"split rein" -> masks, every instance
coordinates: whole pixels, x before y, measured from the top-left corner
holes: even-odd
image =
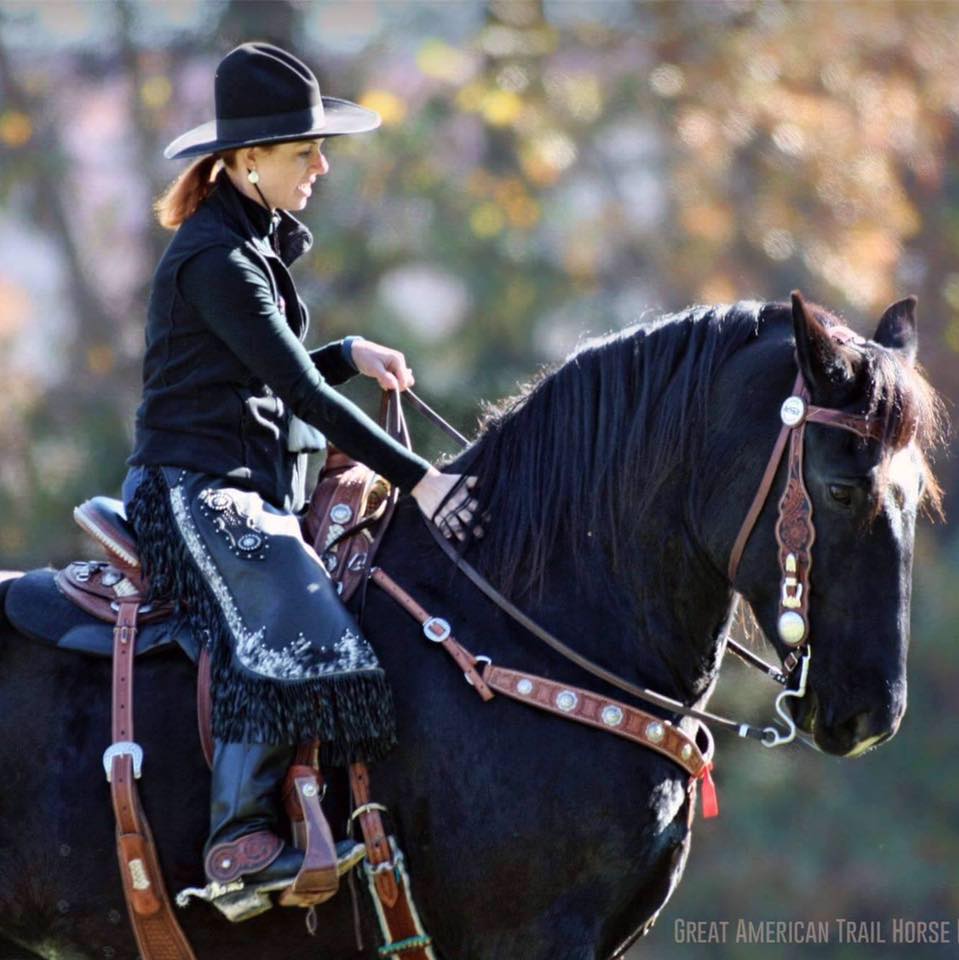
[[[775,705],[777,712],[786,724],[785,732],[774,726],[759,727],[688,706],[678,701],[632,683],[619,676],[572,649],[552,633],[534,621],[502,594],[450,544],[433,523],[427,523],[427,527],[437,544],[455,566],[495,605],[530,633],[563,657],[594,676],[640,700],[671,712],[726,729],[743,738],[753,738],[769,748],[791,742],[796,736],[796,727],[784,704],[785,698],[804,696],[808,674],[809,654],[803,658],[798,689],[780,692]],[[760,670],[784,687],[788,682],[788,676],[733,640],[728,631],[738,605],[738,594],[732,604],[724,626],[725,646],[750,665]],[[468,440],[410,390],[406,390],[405,396],[416,410],[463,447],[468,446]],[[399,395],[391,392],[390,401],[394,406],[404,436],[408,438]],[[775,451],[767,471],[770,486],[782,453]],[[762,504],[747,517],[747,521],[752,520],[746,539],[761,508]]]

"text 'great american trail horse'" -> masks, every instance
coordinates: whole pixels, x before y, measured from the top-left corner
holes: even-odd
[[[733,591],[740,591],[786,666],[792,648],[811,649],[804,697],[789,701],[796,723],[823,751],[856,756],[895,733],[904,712],[914,522],[921,501],[939,502],[926,457],[941,439],[942,417],[936,396],[915,367],[914,299],[892,305],[870,341],[839,332],[836,318],[793,297],[793,303],[700,307],[592,343],[494,415],[450,469],[476,474],[489,523],[485,539],[470,544],[464,556],[544,628],[621,680],[702,710],[717,678]],[[385,592],[369,587],[362,619],[394,687],[401,744],[374,771],[377,798],[389,806],[424,924],[444,960],[600,960],[649,926],[680,880],[688,852],[692,801],[688,774],[673,760],[624,739],[535,710],[504,695],[484,703]],[[0,935],[37,956],[86,960],[136,957],[114,856],[114,830],[100,758],[110,730],[109,662],[30,641],[5,622],[0,657]],[[161,652],[137,665],[137,737],[146,754],[142,791],[169,890],[198,883],[209,783],[196,731],[194,668],[183,656]],[[449,621],[459,641],[477,656],[612,700],[624,695],[533,639],[453,567],[409,503],[401,502],[375,560],[428,611]],[[320,938],[307,937],[298,911],[276,909],[234,926],[200,903],[177,913],[198,958],[356,957],[353,904],[345,890],[317,909]],[[343,778],[333,771],[325,808],[336,831],[349,817]],[[377,930],[367,900],[358,899],[366,955],[376,956]],[[800,446],[770,466],[773,447],[784,446],[806,415]],[[695,737],[697,721],[641,704]],[[779,411],[797,383],[797,359],[808,402]],[[782,521],[778,502],[789,490],[800,505]],[[732,583],[728,568],[738,539],[742,550]],[[748,513],[755,522],[745,541],[741,533]],[[765,469],[770,492],[757,503]]]

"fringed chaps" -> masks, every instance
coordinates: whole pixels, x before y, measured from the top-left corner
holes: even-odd
[[[186,615],[198,639],[210,648],[213,735],[228,742],[296,743],[321,739],[325,763],[337,765],[380,759],[395,743],[395,725],[391,692],[381,667],[355,621],[344,607],[315,553],[303,542],[295,516],[265,504],[257,493],[231,486],[227,480],[170,467],[148,467],[129,504],[129,517],[137,533],[141,562],[151,587],[151,597],[172,599]]]

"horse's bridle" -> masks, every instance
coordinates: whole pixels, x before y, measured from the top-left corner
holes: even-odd
[[[809,634],[809,584],[815,529],[812,518],[812,503],[803,478],[804,434],[807,421],[847,430],[865,439],[881,439],[882,424],[875,418],[812,405],[801,367],[792,391],[780,408],[781,428],[755,496],[734,543],[728,566],[728,580],[733,587],[742,555],[767,500],[789,440],[787,478],[775,530],[779,549],[781,580],[777,626],[780,638],[789,648],[782,673],[727,636],[738,601],[737,594],[723,628],[727,648],[786,687],[795,668],[801,667],[797,689],[786,689],[776,698],[776,710],[787,726],[785,734],[774,726],[760,728],[696,709],[631,683],[576,652],[519,610],[466,561],[432,524],[426,524],[438,545],[469,580],[510,617],[557,652],[590,673],[640,699],[682,715],[728,728],[742,737],[753,737],[769,747],[785,744],[795,738],[796,726],[784,705],[784,699],[804,697],[810,661]],[[408,389],[406,396],[420,412],[465,446],[465,439]],[[865,341],[846,327],[832,327],[828,333],[839,344],[859,344]],[[398,415],[402,419],[398,396],[394,394]]]
[[[780,639],[790,650],[783,662],[788,679],[809,649],[809,628],[810,576],[815,530],[812,503],[804,481],[804,437],[806,423],[813,422],[850,431],[864,439],[882,439],[882,425],[878,419],[812,405],[805,380],[800,369],[791,395],[783,402],[780,411],[782,426],[759,486],[732,548],[728,568],[728,583],[734,585],[743,553],[766,501],[783,457],[787,439],[789,446],[786,486],[779,503],[775,532],[778,545],[781,576],[777,628]],[[829,330],[833,339],[841,343],[864,341],[847,328],[837,327]]]

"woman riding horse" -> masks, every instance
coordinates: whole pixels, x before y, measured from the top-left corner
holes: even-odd
[[[395,740],[389,690],[375,656],[339,599],[317,555],[302,539],[296,514],[305,505],[305,451],[323,448],[323,435],[405,491],[451,535],[466,531],[475,505],[461,476],[441,473],[394,441],[350,402],[330,388],[358,372],[375,378],[384,389],[407,389],[414,381],[402,353],[354,336],[306,352],[307,313],[287,268],[311,246],[311,232],[289,213],[306,207],[314,182],[330,169],[322,151],[324,138],[373,130],[381,120],[375,112],[345,100],[321,97],[316,77],[299,59],[268,43],[246,43],[221,60],[215,76],[216,120],[184,133],[164,151],[168,158],[196,157],[155,206],[162,226],[177,230],[155,273],[147,320],[143,396],[136,417],[135,445],[123,493],[154,595],[173,598],[211,653],[214,749],[210,835],[204,851],[208,878],[240,877],[260,887],[284,886],[301,867],[303,853],[280,841],[275,832],[278,792],[297,743],[321,739],[326,756],[341,762],[377,759]]]

